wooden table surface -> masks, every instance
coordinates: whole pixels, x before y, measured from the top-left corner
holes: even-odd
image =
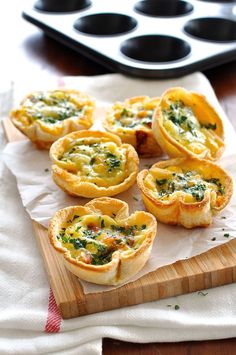
[[[47,37],[38,29],[21,18],[21,11],[24,6],[24,2],[15,0],[8,0],[1,5],[0,18],[0,46],[1,50],[0,63],[0,81],[2,76],[7,76],[18,80],[22,80],[29,75],[34,75],[38,76],[41,72],[49,76],[72,75],[91,75],[104,74],[109,72],[107,69],[93,62]],[[171,343],[133,344],[110,339],[103,340],[103,351],[104,355],[121,354],[127,354],[189,355],[201,354],[206,355],[223,355],[236,353],[236,343],[235,339],[230,339],[210,341]],[[234,61],[218,67],[204,72],[210,81],[220,102],[236,130],[236,61]]]

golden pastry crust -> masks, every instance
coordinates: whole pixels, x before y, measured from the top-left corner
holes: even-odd
[[[131,144],[142,157],[162,156],[162,150],[154,138],[151,127],[152,123],[152,118],[154,111],[159,103],[160,99],[158,98],[151,98],[147,96],[138,96],[127,99],[123,102],[116,102],[111,109],[107,111],[106,117],[103,123],[105,129],[110,132],[118,135],[121,139],[123,143]]]
[[[52,168],[52,176],[56,184],[62,189],[71,195],[91,198],[96,197],[109,196],[113,196],[126,190],[135,183],[138,171],[139,160],[136,151],[131,145],[122,143],[119,137],[110,133],[97,131],[80,131],[71,133],[55,142],[50,149],[50,156],[53,163]]]
[[[51,220],[48,231],[51,244],[61,256],[68,270],[83,280],[97,284],[112,285],[117,285],[126,281],[140,270],[144,265],[148,259],[156,233],[156,220],[151,214],[141,211],[137,211],[129,216],[128,205],[123,201],[116,199],[106,197],[102,197],[91,201],[84,206],[74,206],[65,208],[58,211]]]
[[[60,89],[45,91],[36,91],[29,94],[24,98],[19,107],[11,111],[10,117],[14,125],[23,133],[40,149],[49,149],[53,142],[71,132],[90,128],[93,123],[93,114],[95,106],[94,100],[86,94],[73,89],[58,88]]]
[[[174,225],[181,225],[187,228],[192,228],[202,226],[206,227],[212,223],[212,217],[216,212],[220,211],[228,204],[233,192],[233,183],[232,179],[227,172],[217,165],[209,161],[197,158],[178,158],[159,162],[153,165],[150,170],[142,170],[138,175],[137,182],[142,194],[143,201],[148,211],[152,213],[158,220],[164,223]]]
[[[171,157],[179,157],[183,156],[190,157],[197,157],[212,160],[216,160],[222,155],[224,148],[224,137],[223,124],[219,115],[203,95],[179,87],[168,89],[162,96],[154,115],[152,128],[154,136],[164,151]]]

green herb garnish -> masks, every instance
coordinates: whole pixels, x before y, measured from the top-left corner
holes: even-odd
[[[209,124],[201,124],[202,127],[208,129],[216,130],[217,126],[215,122],[215,124],[207,123]]]
[[[159,179],[161,180],[156,179],[156,183],[159,187],[160,186],[164,185],[167,181],[167,179]]]
[[[205,179],[206,182],[215,184],[218,188],[218,191],[222,196],[225,192],[225,188],[220,181],[220,179],[218,178],[212,178],[208,179]]]
[[[46,123],[52,123],[52,124],[56,123],[57,120],[55,118],[51,117],[44,117],[42,120]]]
[[[94,157],[92,157],[90,161],[90,165],[93,165],[95,162],[96,158]]]
[[[107,153],[107,159],[106,163],[109,167],[109,170],[107,171],[111,172],[113,169],[121,167],[120,166],[121,162],[117,157],[117,156],[111,153]]]
[[[198,295],[204,296],[208,295],[208,292],[198,291]]]
[[[129,110],[125,108],[123,108],[123,109],[120,114],[121,114],[122,117],[133,117],[133,113]]]
[[[190,193],[198,202],[203,200],[205,194],[206,186],[200,183],[197,183],[197,184],[191,187],[185,187],[184,190],[186,193]]]
[[[70,239],[69,241],[72,245],[73,243],[73,246],[75,249],[86,248],[87,244],[87,240],[75,238],[76,239]]]

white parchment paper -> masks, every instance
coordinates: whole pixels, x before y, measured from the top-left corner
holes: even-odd
[[[65,86],[85,91],[97,99],[96,122],[92,129],[101,128],[101,121],[104,116],[105,108],[115,101],[138,95],[158,96],[169,87],[180,86],[205,94],[222,116],[224,121],[226,141],[226,149],[223,156],[218,163],[228,171],[235,180],[236,176],[236,156],[235,151],[236,143],[236,133],[221,108],[207,79],[200,72],[179,79],[171,80],[144,80],[125,77],[119,74],[104,75],[95,77],[68,77],[63,79]],[[17,142],[8,143],[4,151],[4,160],[8,167],[15,176],[23,204],[30,215],[32,219],[47,227],[49,220],[58,209],[71,205],[85,204],[89,199],[69,197],[54,184],[50,174],[50,162],[47,151],[37,150],[29,140]],[[170,264],[178,260],[189,258],[204,252],[228,241],[236,236],[236,218],[235,214],[236,204],[235,191],[231,201],[220,215],[214,217],[213,224],[207,228],[197,228],[193,230],[187,230],[181,227],[171,227],[158,222],[158,231],[149,260],[143,269],[134,277],[130,281],[134,280],[162,266]],[[138,189],[136,185],[127,191],[114,197],[125,200],[130,205],[130,212],[144,209]],[[100,292],[113,288],[82,282],[85,293]],[[154,163],[158,159],[142,159],[140,163],[140,169]],[[31,90],[36,90],[40,87],[46,87],[45,81],[43,85],[32,84]],[[16,93],[17,101],[20,97],[20,87]]]

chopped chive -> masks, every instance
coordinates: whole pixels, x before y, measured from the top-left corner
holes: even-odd
[[[202,124],[202,128],[203,127],[207,129],[209,129],[216,130],[217,126],[215,122],[215,124],[207,123],[209,124]]]
[[[164,185],[167,181],[167,179],[159,179],[161,180],[156,179],[156,183],[159,187],[160,186]]]
[[[93,165],[95,162],[96,158],[94,157],[92,157],[90,161],[90,165]]]
[[[228,238],[230,236],[229,233],[225,233],[224,236],[226,238]]]
[[[198,291],[198,295],[204,296],[208,295],[208,292]]]

